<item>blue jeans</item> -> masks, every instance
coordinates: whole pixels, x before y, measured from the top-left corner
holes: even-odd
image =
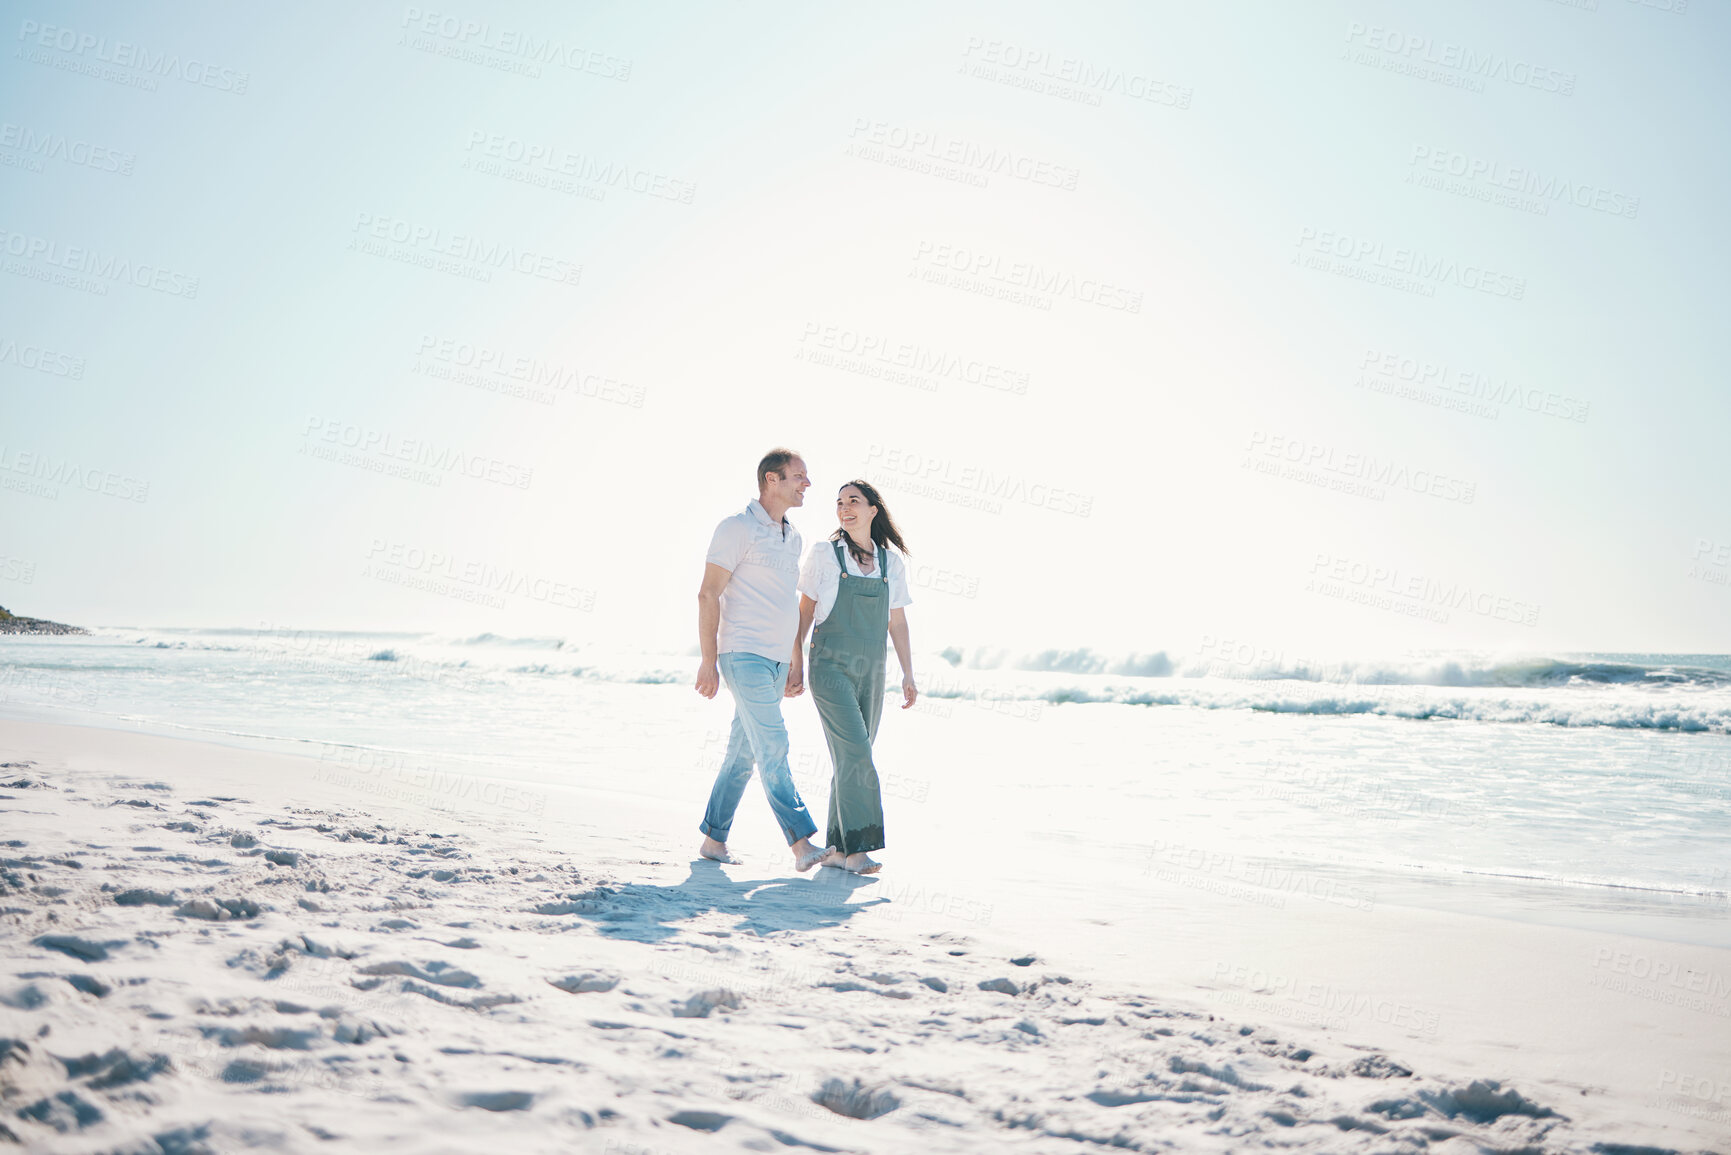
[[[718,655],[718,670],[737,703],[727,751],[715,782],[700,830],[708,837],[725,843],[755,761],[770,805],[789,845],[812,835],[817,829],[794,785],[788,762],[789,741],[781,710],[789,665],[753,653],[733,652]]]

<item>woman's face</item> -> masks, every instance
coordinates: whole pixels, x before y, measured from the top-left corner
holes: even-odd
[[[841,528],[852,536],[869,536],[869,531],[878,508],[869,503],[857,486],[847,485],[840,490],[837,500],[837,515]]]

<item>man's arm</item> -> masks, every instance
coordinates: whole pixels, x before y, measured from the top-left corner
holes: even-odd
[[[719,675],[717,667],[718,631],[720,619],[720,596],[731,577],[731,571],[712,563],[706,563],[703,581],[698,596],[699,608],[698,623],[701,660],[696,682],[697,692],[705,698],[713,698],[719,689]]]
[[[785,692],[785,697],[795,697],[804,691],[804,659],[805,643],[815,615],[816,601],[804,594],[800,595],[800,605],[799,624]]]

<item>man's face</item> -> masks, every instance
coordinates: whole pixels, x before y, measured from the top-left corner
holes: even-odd
[[[803,494],[811,484],[803,460],[795,457],[784,469],[779,479],[773,472],[767,479],[765,496],[771,497],[791,507],[803,506]]]

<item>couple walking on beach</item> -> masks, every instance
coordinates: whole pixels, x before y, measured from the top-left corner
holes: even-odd
[[[784,515],[802,504],[810,482],[803,459],[793,450],[774,449],[761,459],[757,472],[759,495],[740,513],[724,519],[713,533],[698,601],[701,660],[695,689],[711,699],[724,679],[736,703],[729,742],[701,824],[703,858],[738,864],[726,845],[734,815],[754,766],[800,872],[821,864],[868,875],[882,868],[868,853],[885,847],[880,782],[871,756],[885,693],[886,636],[893,641],[902,672],[903,709],[917,700],[904,607],[910,603],[903,541],[876,489],[861,479],[842,485],[836,500],[837,530],[802,558],[802,538]],[[814,824],[792,780],[781,702],[811,689],[834,764],[826,845],[813,847]],[[804,652],[807,632],[812,636],[809,667]]]

